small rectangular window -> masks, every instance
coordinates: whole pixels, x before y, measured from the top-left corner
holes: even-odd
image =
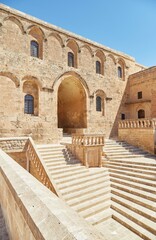
[[[142,92],[140,92],[142,91],[138,92],[138,99],[142,99]]]
[[[124,120],[125,118],[125,114],[123,113],[121,113],[121,120]]]

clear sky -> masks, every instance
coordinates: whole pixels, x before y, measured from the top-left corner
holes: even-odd
[[[125,53],[135,57],[136,61],[146,66],[152,66],[156,65],[156,0],[1,0],[0,2],[21,11],[53,24],[67,30],[102,44],[106,46]]]

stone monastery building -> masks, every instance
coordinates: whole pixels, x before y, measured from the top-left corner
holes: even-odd
[[[147,68],[137,63],[134,58],[118,51],[109,48],[82,37],[0,4],[0,164],[0,239],[5,240],[143,240],[156,240],[156,161],[155,157],[156,149],[156,67]]]
[[[121,106],[125,89],[129,76],[131,83],[140,76],[144,76],[144,71],[136,75],[131,75],[146,68],[136,63],[134,58],[120,52],[116,51],[94,42],[22,13],[1,5],[0,14],[0,58],[1,62],[0,77],[0,136],[31,136],[38,142],[53,142],[57,141],[61,138],[63,133],[81,132],[88,133],[104,133],[106,137],[116,136],[117,132],[117,121],[122,118],[136,118],[140,108],[138,105],[131,110],[131,105],[127,105],[124,110]],[[147,83],[144,83],[142,87],[138,89],[138,84],[133,87],[128,102],[137,98],[137,93],[143,89]],[[150,115],[150,110],[147,105],[146,113],[148,118]],[[146,95],[151,93],[145,92]]]

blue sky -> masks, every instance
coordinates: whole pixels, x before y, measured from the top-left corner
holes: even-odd
[[[2,3],[26,13],[65,29],[97,42],[135,57],[136,61],[146,66],[152,66],[156,65],[156,0],[74,0],[34,0],[1,0]]]

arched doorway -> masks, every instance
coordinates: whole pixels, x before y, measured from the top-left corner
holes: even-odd
[[[77,77],[73,76],[69,76],[65,78],[64,78],[61,83],[58,89],[58,127],[63,129],[64,132],[73,132],[69,130],[71,129],[81,128],[85,128],[87,127],[86,100],[86,93],[84,88],[81,82]]]

